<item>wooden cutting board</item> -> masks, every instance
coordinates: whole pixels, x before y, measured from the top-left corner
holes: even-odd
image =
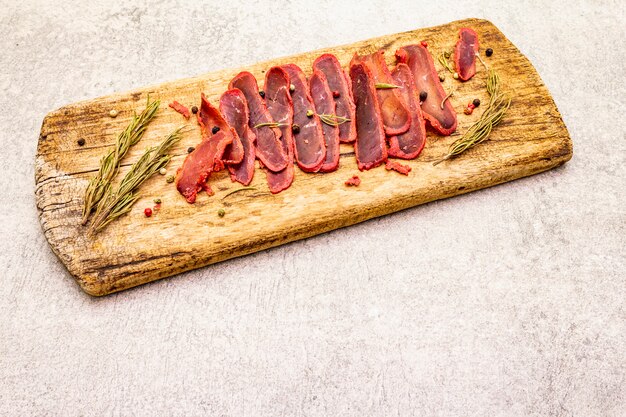
[[[494,25],[485,20],[467,19],[436,27],[389,35],[352,44],[272,60],[243,68],[229,69],[68,105],[48,114],[43,121],[36,160],[36,199],[43,231],[52,248],[83,289],[91,295],[104,295],[189,270],[318,234],[431,201],[469,192],[534,174],[562,165],[572,157],[571,139],[552,98],[532,65]],[[455,92],[451,100],[459,116],[458,132],[450,137],[440,137],[430,131],[425,149],[416,160],[405,162],[413,168],[408,177],[381,167],[361,173],[357,169],[352,146],[343,144],[339,171],[326,174],[307,174],[297,170],[293,186],[276,196],[269,193],[264,173],[257,168],[252,186],[257,190],[239,192],[223,199],[228,192],[242,186],[230,181],[225,171],[211,177],[211,185],[217,194],[211,198],[202,192],[194,206],[189,204],[177,193],[174,184],[167,184],[164,176],[156,175],[142,186],[140,199],[129,214],[116,221],[94,238],[87,237],[86,228],[80,225],[83,195],[89,179],[97,171],[100,159],[113,144],[118,133],[128,124],[133,112],[144,108],[147,95],[162,99],[159,112],[142,139],[124,159],[119,179],[147,148],[156,144],[185,120],[166,105],[174,99],[189,106],[199,105],[201,91],[215,104],[233,76],[245,68],[263,82],[265,69],[293,61],[309,73],[313,60],[322,53],[334,53],[345,67],[354,53],[368,53],[383,47],[389,64],[394,65],[394,51],[401,46],[426,40],[434,57],[445,50],[451,51],[456,43],[458,29],[464,26],[476,29],[481,43],[481,55],[501,76],[504,88],[514,95],[512,105],[504,120],[492,133],[489,140],[456,159],[433,166],[432,162],[445,154],[449,144],[478,119],[482,109],[469,116],[463,114],[464,105],[476,97],[487,103],[485,68],[477,62],[478,74],[471,80],[462,84],[447,74],[444,89]],[[200,140],[200,132],[194,120],[175,149],[167,173],[175,173],[191,147]],[[152,206],[155,197],[163,200],[161,211],[149,219],[143,215],[144,208]],[[343,182],[357,173],[363,181],[359,187],[346,187]],[[484,50],[490,46],[495,51],[492,57],[484,58]],[[112,108],[120,113],[115,119],[108,115]],[[81,137],[87,142],[83,147],[76,145]],[[223,218],[217,214],[222,207],[227,212]],[[437,69],[444,72],[437,61]]]

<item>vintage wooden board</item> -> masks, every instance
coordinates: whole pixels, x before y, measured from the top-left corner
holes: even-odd
[[[385,36],[348,45],[273,60],[245,67],[262,81],[263,71],[274,65],[294,62],[309,72],[312,61],[323,52],[333,52],[345,66],[353,54],[385,48],[389,64],[393,63],[393,52],[400,46],[426,40],[433,55],[454,48],[459,27],[473,27],[479,33],[482,49],[492,47],[496,53],[486,61],[500,73],[504,85],[515,95],[512,106],[504,121],[492,134],[490,139],[458,159],[433,166],[432,162],[442,156],[456,136],[442,138],[430,132],[426,147],[418,159],[407,162],[413,169],[408,178],[380,168],[358,173],[351,146],[342,145],[341,169],[331,174],[306,174],[298,171],[292,187],[276,196],[269,193],[263,172],[257,169],[253,185],[257,190],[238,193],[221,200],[228,191],[238,188],[223,172],[211,179],[216,196],[201,195],[195,205],[187,204],[165,177],[156,175],[141,188],[143,196],[130,213],[93,238],[88,238],[79,220],[87,181],[97,171],[99,160],[128,122],[134,109],[143,109],[147,93],[162,100],[161,108],[141,142],[131,150],[123,163],[123,174],[147,147],[156,144],[184,120],[166,105],[174,99],[190,106],[198,103],[201,91],[215,104],[231,78],[243,68],[231,69],[68,105],[48,114],[43,121],[36,160],[36,198],[43,231],[54,251],[86,292],[93,295],[103,295],[182,272],[314,235],[427,202],[469,192],[540,172],[561,165],[572,157],[572,143],[552,98],[532,65],[494,25],[485,20],[469,19],[441,26]],[[446,90],[457,89],[452,101],[459,115],[459,132],[464,132],[480,113],[468,117],[461,112],[468,101],[476,97],[486,102],[484,83],[486,72],[478,62],[479,73],[469,82],[459,83],[448,76],[444,84]],[[176,149],[168,172],[173,173],[181,164],[187,148],[200,140],[195,122],[189,122],[189,129]],[[145,218],[142,211],[157,197],[163,200],[162,210],[155,217]],[[343,182],[357,172],[363,181],[360,187],[345,187]],[[111,108],[120,111],[116,119],[107,116]],[[221,219],[216,213],[222,207],[228,213]],[[76,145],[79,138],[87,140],[84,147]]]

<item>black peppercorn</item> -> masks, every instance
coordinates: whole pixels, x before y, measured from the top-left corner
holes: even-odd
[[[427,98],[428,97],[428,93],[425,91],[421,91],[419,95],[419,97],[420,101],[424,102]]]
[[[212,129],[212,134],[215,134],[220,131],[220,128],[218,126],[214,126]]]
[[[85,139],[83,138],[79,138],[77,142],[79,146],[83,146],[85,143]]]
[[[481,103],[479,99],[477,98],[473,100],[472,104],[476,107],[478,107],[480,104]]]
[[[193,114],[197,114],[198,110],[198,107],[197,106],[193,106],[191,109],[191,110]]]
[[[296,134],[298,134],[300,131],[300,126],[296,124],[293,124],[292,127],[292,132]]]
[[[262,90],[261,91],[260,89],[259,94],[262,98],[265,98],[265,92]]]
[[[193,147],[189,147],[187,150],[188,153],[190,153],[194,151],[196,149]]]
[[[486,49],[485,53],[487,57],[491,57],[493,53],[493,49],[491,48],[487,48],[489,49]]]

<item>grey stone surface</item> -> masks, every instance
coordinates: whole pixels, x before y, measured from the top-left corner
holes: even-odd
[[[15,1],[0,0],[0,168],[0,415],[38,415],[391,416],[626,416],[626,246],[625,171],[625,7],[623,1],[408,2],[376,0],[363,5],[347,2],[256,2],[254,7],[238,2],[163,1],[157,2]],[[41,232],[34,201],[34,158],[40,123],[47,112],[69,102],[284,55],[442,23],[465,17],[490,18],[532,61],[552,93],[574,140],[575,158],[561,169],[508,184],[420,207],[99,299],[83,294],[48,247]]]

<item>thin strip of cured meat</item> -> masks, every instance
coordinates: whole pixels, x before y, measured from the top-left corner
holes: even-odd
[[[377,89],[377,94],[384,125],[386,135],[397,135],[405,132],[410,128],[411,119],[407,105],[395,87],[388,89]],[[365,63],[371,71],[374,78],[374,83],[395,84],[385,61],[384,55],[384,51],[380,50],[372,54],[359,56],[355,54],[350,64],[361,62]]]
[[[231,180],[238,182],[244,185],[249,185],[253,178],[255,165],[255,148],[254,143],[256,139],[254,134],[248,125],[249,121],[249,117],[248,106],[244,94],[238,89],[231,89],[222,94],[220,101],[220,110],[229,126],[233,128],[236,132],[241,141],[243,149],[243,160],[238,164],[227,166],[230,173]]]
[[[317,172],[324,162],[326,151],[321,122],[314,110],[314,106],[310,94],[306,77],[301,69],[296,64],[288,64],[282,66],[289,76],[291,83],[295,88],[291,93],[293,105],[293,123],[298,126],[294,135],[294,148],[296,161],[301,169],[306,172]]]
[[[213,194],[207,182],[210,175],[217,167],[221,165],[221,159],[227,146],[232,143],[232,137],[227,135],[223,132],[219,132],[210,138],[205,138],[195,147],[194,151],[187,155],[181,167],[178,169],[176,177],[176,185],[177,189],[185,198],[190,203],[194,203],[198,192],[204,189],[210,194]]]
[[[294,149],[292,127],[293,113],[292,100],[289,92],[290,84],[289,75],[281,68],[276,66],[271,68],[266,72],[264,89],[265,93],[265,101],[269,112],[275,122],[279,123],[279,127],[281,131],[281,141],[282,147],[287,155],[288,161],[288,165],[281,171],[275,172],[266,169],[266,174],[269,188],[272,193],[278,193],[286,189],[292,184],[294,176]]]
[[[334,99],[326,78],[323,72],[315,70],[309,80],[310,91],[317,114],[336,115],[336,107]],[[322,126],[326,149],[326,156],[323,164],[320,169],[320,172],[331,172],[337,169],[339,162],[340,150],[339,127],[331,124],[323,123]]]
[[[405,159],[413,159],[417,157],[424,147],[426,138],[425,123],[419,101],[419,94],[410,70],[406,64],[398,64],[392,73],[392,76],[395,84],[401,86],[399,90],[409,107],[412,119],[410,127],[408,131],[400,135],[393,136],[388,138],[389,145],[388,156]]]
[[[268,126],[254,127],[263,124],[274,123],[264,101],[259,94],[257,81],[251,73],[244,71],[235,76],[229,85],[229,89],[237,88],[242,91],[247,101],[250,116],[249,121],[249,125],[256,137],[256,155],[263,165],[270,170],[276,172],[283,170],[288,165],[288,158],[282,147],[280,140],[281,131],[277,128]]]
[[[354,142],[356,138],[355,111],[355,106],[352,95],[350,79],[343,70],[340,63],[334,55],[330,54],[323,54],[316,59],[313,64],[314,71],[321,71],[326,77],[330,89],[333,95],[335,101],[336,115],[350,120],[339,125],[339,138],[341,142],[348,143]]]
[[[228,165],[241,163],[244,155],[243,146],[237,132],[229,126],[218,109],[211,104],[203,93],[201,95],[201,105],[197,115],[197,120],[201,127],[203,137],[210,137],[214,135],[213,128],[216,127],[226,135],[231,137],[231,143],[227,148],[222,157],[224,163]]]
[[[455,47],[454,60],[456,70],[461,80],[466,81],[472,78],[476,72],[476,55],[479,49],[479,42],[477,33],[472,29],[463,27],[459,31],[459,38]]]
[[[407,64],[413,76],[418,92],[427,92],[427,98],[422,103],[422,110],[425,118],[435,130],[444,135],[449,135],[456,130],[457,124],[457,117],[450,100],[446,100],[442,109],[441,104],[445,98],[446,94],[442,86],[435,68],[432,57],[426,47],[420,44],[415,44],[399,48],[396,52],[396,56],[399,62]]]
[[[355,152],[357,163],[359,170],[369,169],[377,166],[387,161],[387,150],[385,142],[385,137],[382,118],[377,99],[374,79],[368,67],[363,63],[359,63],[351,66],[350,73],[353,95],[356,107],[356,120],[357,138],[355,144]]]
[[[182,115],[187,119],[191,118],[190,117],[190,112],[188,108],[177,101],[175,99],[173,102],[169,103],[169,107],[173,109]]]

